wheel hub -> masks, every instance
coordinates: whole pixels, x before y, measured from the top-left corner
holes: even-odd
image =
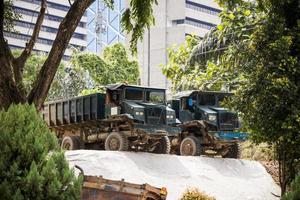
[[[182,148],[184,155],[193,155],[194,149],[192,144],[190,143],[192,142],[187,141],[185,142],[184,142],[183,146],[183,150]]]
[[[118,140],[114,138],[112,138],[110,142],[110,146],[109,144],[111,150],[119,150],[120,146],[120,144],[119,140]]]
[[[71,145],[69,143],[65,143],[63,146],[63,149],[68,150],[70,150]]]

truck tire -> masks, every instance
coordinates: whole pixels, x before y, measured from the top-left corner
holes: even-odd
[[[240,144],[238,143],[234,143],[230,148],[228,152],[222,157],[225,158],[232,158],[239,159],[241,157],[241,153],[242,149]]]
[[[171,148],[171,144],[170,140],[168,136],[164,136],[160,139],[159,144],[157,144],[153,152],[153,153],[160,154],[170,154]]]
[[[202,154],[203,152],[203,150],[200,143],[199,139],[194,136],[189,136],[185,138],[184,138],[181,143],[180,146],[180,155],[185,156],[198,156]]]
[[[129,146],[128,141],[128,140],[125,134],[121,132],[113,132],[108,135],[105,141],[105,150],[110,151],[127,151]]]
[[[76,150],[80,148],[80,137],[78,136],[67,136],[63,137],[63,139],[61,143],[61,148],[65,150]]]

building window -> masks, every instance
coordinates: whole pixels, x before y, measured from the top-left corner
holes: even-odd
[[[68,11],[70,7],[68,6],[63,5],[51,2],[47,2],[47,6],[51,8],[57,9],[59,10]],[[23,1],[36,4],[39,5],[41,4],[41,0],[20,0]]]
[[[27,28],[34,29],[35,24],[29,22],[19,21],[15,21],[15,25],[18,26],[24,27]],[[45,26],[41,26],[41,31],[53,33],[57,33],[58,29],[56,28]],[[84,34],[76,33],[74,33],[72,37],[77,38],[83,40],[87,39],[86,38]]]
[[[8,32],[4,32],[4,34],[7,38],[8,37],[19,39],[25,41],[29,41],[31,37],[31,36],[19,33]],[[39,37],[37,40],[38,43],[42,44],[51,45],[53,44],[53,40],[42,38]],[[73,45],[72,43],[72,46],[78,49],[83,51],[84,49],[85,51],[85,47],[77,45]]]
[[[173,25],[186,24],[187,24],[201,28],[203,28],[209,30],[217,25],[210,23],[195,19],[187,17],[185,19],[173,20],[172,23]]]
[[[221,10],[207,6],[194,2],[187,0],[186,1],[186,7],[194,10],[202,12],[213,15],[218,15],[221,11]]]
[[[201,28],[203,28],[209,30],[217,25],[210,23],[206,22],[191,18],[187,17],[186,16],[185,23],[186,24],[187,24]]]
[[[40,12],[30,10],[28,9],[22,8],[15,6],[13,7],[16,12],[21,14],[37,17],[39,13]],[[45,14],[44,18],[52,21],[61,22],[63,19],[63,17],[55,16],[56,15]],[[83,27],[85,28],[86,24],[87,23],[81,22],[79,22],[78,26]]]

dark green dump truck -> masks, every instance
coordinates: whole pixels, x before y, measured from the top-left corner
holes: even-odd
[[[174,96],[172,100],[169,103],[171,108],[175,110],[177,118],[180,120],[181,124],[182,132],[179,138],[180,144],[177,149],[181,155],[192,155],[213,154],[228,158],[240,158],[241,152],[240,141],[246,140],[247,134],[239,132],[240,126],[239,118],[237,113],[221,106],[220,104],[226,97],[230,97],[233,93],[223,92],[203,91],[187,91],[181,92]]]
[[[125,151],[129,150],[134,151],[143,151],[157,153],[170,153],[171,143],[170,138],[176,142],[177,137],[180,132],[180,128],[172,126],[176,123],[176,116],[174,110],[166,106],[165,95],[165,89],[151,88],[121,84],[107,85],[105,94],[98,93],[59,101],[45,103],[43,110],[43,116],[49,127],[56,135],[59,138],[62,148],[71,150],[78,149],[99,149]]]

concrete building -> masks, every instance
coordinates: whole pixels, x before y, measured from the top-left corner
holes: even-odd
[[[105,46],[113,44],[117,42],[123,43],[125,40],[121,27],[120,22],[122,15],[125,9],[125,0],[114,0],[114,9],[112,10],[106,6],[103,0],[97,0],[87,9],[87,50],[97,53],[101,52]]]
[[[161,71],[161,64],[165,65],[168,61],[167,48],[177,44],[178,45],[184,43],[186,35],[191,34],[197,35],[201,38],[211,28],[217,25],[220,21],[218,15],[221,10],[213,0],[158,0],[158,6],[154,6],[155,26],[151,27],[150,31],[146,31],[144,35],[144,40],[138,44],[138,58],[141,68],[141,85],[149,85],[155,87],[169,88],[169,84],[168,81]],[[126,35],[126,43],[129,43],[130,36]]]
[[[23,49],[25,45],[30,39],[34,26],[36,22],[40,7],[40,0],[14,0],[14,10],[22,15],[22,18],[15,23],[15,30],[18,32],[9,33],[5,33],[5,36],[8,40],[9,44],[12,49]],[[47,0],[47,8],[43,23],[39,35],[39,37],[34,47],[34,51],[43,53],[47,54],[50,50],[53,42],[56,36],[57,31],[60,23],[63,19],[68,11],[70,7],[68,0],[62,0],[58,1],[54,0]],[[87,31],[86,27],[87,22],[87,18],[86,13],[82,18],[78,26],[73,35],[68,47],[65,52],[64,59],[68,59],[72,53],[72,48],[76,48],[80,50],[85,50],[87,45]]]

